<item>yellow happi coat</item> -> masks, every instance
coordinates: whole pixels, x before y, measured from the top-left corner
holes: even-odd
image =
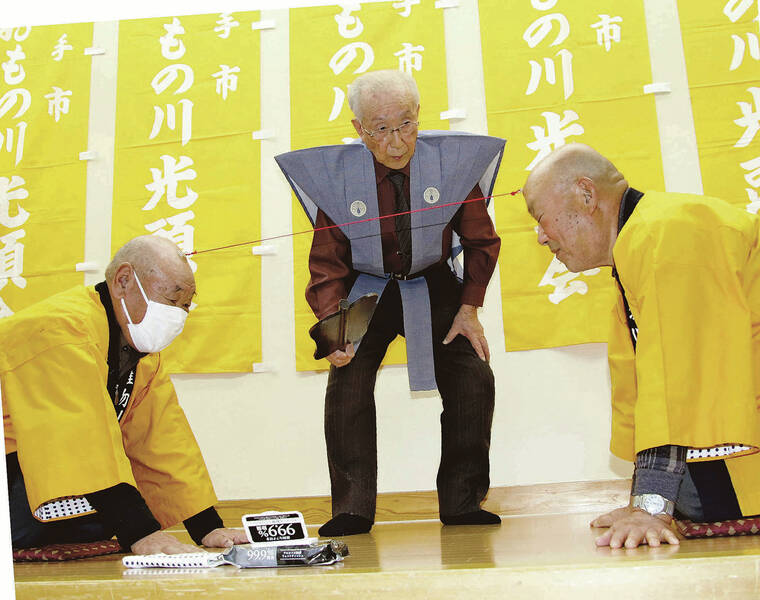
[[[132,396],[120,423],[107,389],[109,330],[106,313],[95,288],[80,286],[53,296],[0,321],[0,392],[2,396],[6,453],[17,451],[32,512],[49,500],[70,496],[77,496],[111,487],[123,482],[137,487],[162,527],[169,527],[215,504],[216,497],[202,456],[159,354],[146,355],[138,364]]]
[[[632,313],[639,329],[635,354],[628,329],[621,294],[614,309],[608,349],[612,384],[612,430],[611,451],[620,458],[632,461],[638,451],[667,444],[706,448],[730,443],[760,448],[760,414],[757,407],[760,396],[760,258],[757,217],[720,199],[686,194],[646,192],[619,234],[613,250],[613,258]],[[743,515],[760,514],[760,453],[725,458]]]

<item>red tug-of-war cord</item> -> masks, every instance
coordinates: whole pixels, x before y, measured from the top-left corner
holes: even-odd
[[[521,192],[521,188],[511,192],[476,198],[466,200],[401,212],[358,220],[295,232],[268,237],[250,241],[236,243],[218,247],[201,250],[196,250],[189,252],[185,252],[186,256],[189,256],[221,250],[255,244],[262,242],[314,232],[333,228],[358,224],[382,219],[391,218],[400,215],[409,214],[451,206],[484,200],[501,196],[513,196]]]

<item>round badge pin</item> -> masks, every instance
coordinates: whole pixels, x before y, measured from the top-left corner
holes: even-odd
[[[365,215],[367,211],[366,203],[358,200],[353,202],[350,206],[350,212],[356,217],[361,217]]]
[[[437,203],[440,198],[440,193],[438,189],[434,187],[429,187],[424,190],[423,195],[425,202],[429,204],[433,204]]]

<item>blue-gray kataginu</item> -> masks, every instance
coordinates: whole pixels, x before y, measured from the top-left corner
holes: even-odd
[[[376,181],[372,154],[359,139],[350,144],[318,147],[283,153],[275,158],[313,225],[319,208],[336,224],[350,241],[353,269],[360,272],[347,298],[351,302],[368,293],[377,293],[379,298],[391,277],[384,272]],[[474,186],[478,183],[485,198],[491,196],[506,141],[494,137],[447,131],[421,131],[410,164],[410,205],[411,213],[412,241],[412,276],[441,260],[441,234]],[[410,390],[436,390],[433,360],[432,333],[429,296],[425,277],[398,281],[402,300],[404,327],[406,336]],[[455,256],[462,250],[455,232],[449,262],[459,277],[462,273]],[[364,222],[347,225],[342,224],[359,220]]]

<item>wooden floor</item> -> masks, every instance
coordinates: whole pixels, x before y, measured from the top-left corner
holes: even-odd
[[[189,598],[224,598],[228,600],[255,598],[408,598],[419,599],[458,598],[559,599],[592,598],[620,600],[630,598],[706,599],[729,598],[733,600],[760,597],[760,536],[683,541],[681,545],[631,550],[597,549],[592,541],[597,533],[587,525],[595,513],[505,517],[501,526],[444,527],[437,520],[378,523],[369,534],[346,537],[351,554],[341,565],[325,567],[238,570],[231,566],[180,572],[157,569],[136,572],[123,569],[120,555],[55,564],[23,563],[15,564],[16,596],[19,600],[90,599],[149,600]],[[181,539],[188,540],[186,534],[176,533]]]

